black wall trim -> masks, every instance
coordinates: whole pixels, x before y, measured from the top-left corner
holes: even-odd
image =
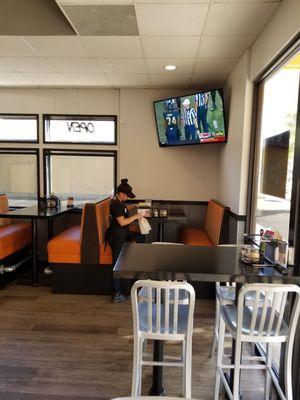
[[[164,204],[166,203],[170,204],[183,205],[201,205],[206,206],[208,205],[208,201],[197,201],[179,200],[163,200],[151,199],[152,203],[160,203]],[[128,199],[126,202],[126,203],[131,204],[136,204],[140,202],[144,202],[146,200],[144,199]]]
[[[246,222],[247,218],[247,216],[245,215],[239,215],[235,213],[230,210],[229,209],[229,213],[231,217],[238,221],[241,221]]]

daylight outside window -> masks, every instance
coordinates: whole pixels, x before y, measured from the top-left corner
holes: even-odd
[[[82,203],[96,200],[101,196],[110,196],[114,193],[115,183],[116,157],[116,152],[103,152],[99,151],[91,152],[78,151],[78,152],[62,150],[46,150],[45,154],[47,194],[52,193],[59,196],[63,204],[66,202],[67,197],[74,197],[75,203]]]
[[[38,183],[37,182],[37,153],[34,151],[23,152],[0,150],[0,193],[4,193],[7,194],[10,206],[31,206],[37,204]]]
[[[37,142],[38,138],[38,115],[20,115],[0,114],[0,141],[5,142]]]

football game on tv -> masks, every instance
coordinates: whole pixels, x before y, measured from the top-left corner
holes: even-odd
[[[154,102],[154,106],[159,142],[160,146],[172,146],[196,144],[226,142],[226,136],[224,116],[223,96],[221,89],[206,91],[200,91],[190,95],[174,98],[170,98]]]

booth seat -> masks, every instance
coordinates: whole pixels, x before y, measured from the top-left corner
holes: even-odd
[[[70,227],[53,238],[47,243],[48,259],[48,263],[66,263],[79,264],[81,261],[81,246],[83,234],[85,207],[82,214],[81,224]]]
[[[48,261],[51,263],[80,263],[81,259],[81,243],[82,229],[81,225],[73,226],[62,232],[49,241],[47,245],[48,257]]]
[[[99,264],[112,264],[113,261],[111,249],[109,243],[105,242],[105,233],[109,226],[109,215],[110,199],[108,198],[99,203],[95,204],[95,209],[97,225],[99,245]]]
[[[180,233],[180,242],[186,245],[199,246],[205,246],[209,247],[218,246],[220,238],[221,231],[225,208],[224,206],[215,200],[210,200],[207,209],[205,218],[204,229],[186,228],[182,229]]]
[[[83,211],[80,225],[71,227],[58,235],[48,242],[48,259],[52,269],[52,289],[54,293],[85,294],[111,294],[112,268],[112,254],[109,244],[105,242],[105,234],[106,230],[109,225],[109,208],[110,200],[109,198],[97,203],[89,203],[85,204]]]
[[[31,232],[31,227],[30,223],[18,223],[12,224],[11,219],[7,218],[0,218],[0,261],[8,257],[29,245],[32,241]],[[3,194],[0,197],[0,212],[5,213],[9,211],[8,200],[7,195]]]

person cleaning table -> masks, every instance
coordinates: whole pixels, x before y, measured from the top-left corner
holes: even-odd
[[[133,242],[144,243],[145,240],[143,235],[137,232],[130,231],[129,227],[131,223],[144,217],[142,213],[138,213],[132,216],[129,216],[129,212],[125,203],[126,200],[135,198],[135,194],[132,192],[132,188],[128,183],[128,179],[123,178],[117,188],[117,193],[110,203],[110,226],[106,233],[106,237],[111,247],[113,260],[113,264],[114,266],[123,246],[127,242]],[[112,285],[113,287],[112,303],[119,303],[128,299],[121,291],[121,283],[120,279],[113,279]]]

